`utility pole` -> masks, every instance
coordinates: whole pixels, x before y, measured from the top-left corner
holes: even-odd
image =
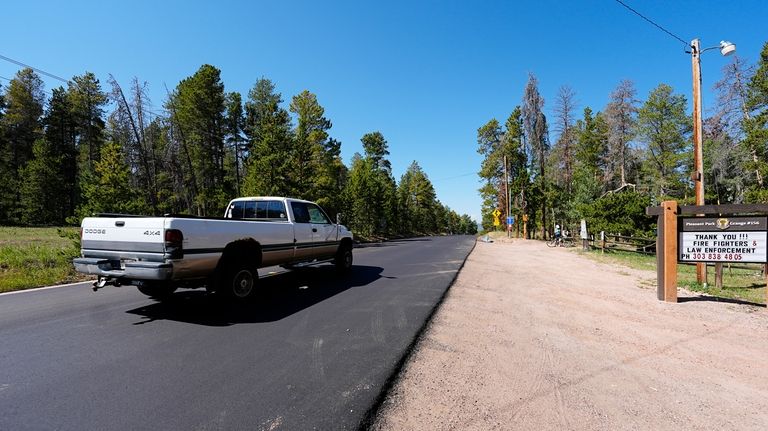
[[[505,184],[506,206],[506,218],[507,224],[506,228],[507,232],[507,237],[510,238],[511,234],[511,226],[509,225],[510,209],[510,201],[511,195],[509,187],[509,179],[507,165],[507,157],[505,154],[504,159],[504,166]]]
[[[700,56],[701,52],[699,39],[693,39],[691,43],[693,86],[693,123],[694,121],[693,134],[694,170],[692,175],[695,191],[695,204],[698,206],[704,205],[704,183],[703,164],[702,111],[701,88],[701,79]],[[707,282],[707,273],[705,264],[701,262],[696,263],[697,282],[701,284]]]

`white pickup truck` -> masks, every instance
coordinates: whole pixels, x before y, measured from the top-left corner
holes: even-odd
[[[204,286],[208,289],[236,299],[247,299],[255,294],[259,268],[276,265],[288,267],[308,263],[333,262],[339,271],[348,271],[352,266],[353,235],[346,227],[332,221],[318,204],[302,200],[279,197],[247,197],[231,200],[222,218],[207,218],[173,215],[154,217],[108,214],[85,218],[81,226],[81,257],[73,260],[76,271],[99,276],[93,290],[108,285],[135,285],[143,294],[160,299],[169,296],[179,287],[195,288]]]

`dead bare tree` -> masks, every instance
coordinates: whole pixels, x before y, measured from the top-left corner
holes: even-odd
[[[633,82],[629,80],[622,80],[610,96],[610,101],[606,107],[605,117],[609,127],[609,136],[608,171],[606,175],[607,183],[614,187],[623,188],[630,184],[628,180],[628,170],[630,159],[630,143],[635,137],[635,121],[638,110],[637,106],[636,93]],[[614,181],[618,177],[618,184]]]
[[[741,57],[734,55],[731,62],[725,65],[722,70],[723,78],[715,83],[714,87],[718,95],[718,109],[714,116],[720,118],[728,134],[735,138],[736,142],[743,141],[744,133],[741,126],[743,122],[752,119],[747,104],[747,85],[755,72],[755,66],[747,64]],[[756,167],[754,172],[755,178],[760,188],[764,187],[763,173]],[[756,147],[748,148],[749,154],[756,166],[759,167]]]
[[[556,145],[560,158],[559,164],[562,168],[562,177],[567,194],[570,196],[572,192],[572,186],[574,159],[574,153],[576,136],[575,129],[576,92],[569,86],[565,85],[560,87],[554,103],[554,113],[556,118],[555,129],[559,136]]]

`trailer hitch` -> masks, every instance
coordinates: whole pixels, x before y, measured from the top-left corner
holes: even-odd
[[[118,279],[108,277],[100,276],[93,284],[92,290],[95,292],[100,289],[103,288],[107,285],[112,285],[120,288],[121,284]]]

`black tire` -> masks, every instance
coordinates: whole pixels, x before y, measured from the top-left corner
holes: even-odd
[[[548,247],[556,247],[557,245],[557,238],[554,238],[552,239],[546,243]]]
[[[349,245],[342,245],[335,255],[334,262],[335,266],[338,272],[343,273],[349,272],[352,268],[353,262],[353,258],[352,247]]]
[[[177,288],[171,285],[155,284],[145,284],[137,287],[137,289],[143,294],[151,298],[161,300],[168,299],[175,292]]]
[[[222,278],[217,289],[218,293],[227,298],[242,301],[252,299],[255,295],[257,290],[258,276],[257,266],[243,261],[235,261],[225,265]]]

